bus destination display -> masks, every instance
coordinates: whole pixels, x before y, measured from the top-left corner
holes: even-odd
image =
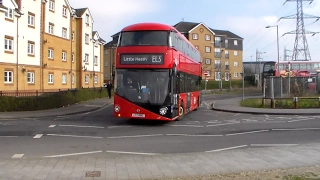
[[[162,65],[164,62],[164,55],[162,54],[122,54],[120,57],[120,64],[143,64],[158,65]]]

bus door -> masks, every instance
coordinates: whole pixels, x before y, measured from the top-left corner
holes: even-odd
[[[189,112],[190,111],[191,103],[191,94],[189,91],[187,94],[187,100],[186,107],[187,105],[186,110],[186,112]]]
[[[171,101],[172,107],[171,105],[172,114],[172,118],[177,117],[179,112],[178,102],[179,98],[179,81],[178,76],[179,78],[178,74],[177,74],[172,71],[171,76],[171,93],[172,91],[171,96]]]

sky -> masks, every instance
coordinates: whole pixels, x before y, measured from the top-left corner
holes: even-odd
[[[277,61],[277,27],[266,28],[264,27],[278,25],[279,43],[279,52],[280,60],[284,60],[284,52],[286,48],[287,55],[292,55],[296,34],[284,34],[288,32],[296,30],[296,19],[279,19],[282,17],[293,15],[295,16],[297,12],[296,8],[298,4],[293,0],[257,0],[226,0],[222,1],[214,0],[121,0],[69,0],[70,5],[74,8],[81,8],[88,7],[94,19],[94,30],[98,31],[101,38],[108,42],[111,41],[111,36],[119,31],[126,26],[137,23],[144,22],[156,22],[170,25],[174,25],[181,21],[190,22],[202,22],[210,28],[222,30],[227,30],[243,38],[243,61],[256,61],[256,51],[262,52],[261,57],[263,61]],[[313,32],[318,32],[314,35],[310,34],[306,34],[311,60],[315,60],[320,61],[320,19],[306,19],[305,17],[304,22],[306,31]],[[320,17],[320,0],[313,0],[313,2],[304,0],[303,5],[303,11],[305,15],[310,15]]]

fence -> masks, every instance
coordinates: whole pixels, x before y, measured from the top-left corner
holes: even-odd
[[[48,92],[44,92],[36,90],[36,91],[18,92],[12,92],[0,91],[0,97],[5,96],[22,97],[34,97],[50,95],[59,93],[63,94],[68,92],[72,92],[70,93],[75,94],[75,91],[76,93],[78,89],[67,89],[63,90],[57,89],[59,90],[55,90]],[[91,91],[98,91],[102,92],[100,91],[105,88],[102,87],[97,87],[93,88],[84,88]]]
[[[263,84],[264,84],[263,88],[264,98],[272,98],[270,99],[277,98],[301,97],[312,96],[317,95],[317,81],[315,77],[267,77],[266,79],[265,77]]]

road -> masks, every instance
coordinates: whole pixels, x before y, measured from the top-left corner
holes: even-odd
[[[165,154],[196,152],[210,152],[241,148],[250,148],[272,146],[292,146],[307,143],[319,143],[320,131],[320,116],[287,116],[265,115],[253,115],[247,114],[218,112],[207,109],[206,103],[215,99],[221,99],[235,95],[224,96],[223,94],[218,96],[204,96],[204,103],[200,109],[189,114],[181,121],[168,122],[142,121],[137,121],[122,119],[117,119],[112,116],[112,105],[107,106],[99,110],[86,114],[58,117],[27,119],[21,119],[0,121],[0,158],[30,158],[63,157],[79,155],[86,155],[91,157],[100,156],[105,156],[112,157],[121,154],[138,154],[142,155]]]

